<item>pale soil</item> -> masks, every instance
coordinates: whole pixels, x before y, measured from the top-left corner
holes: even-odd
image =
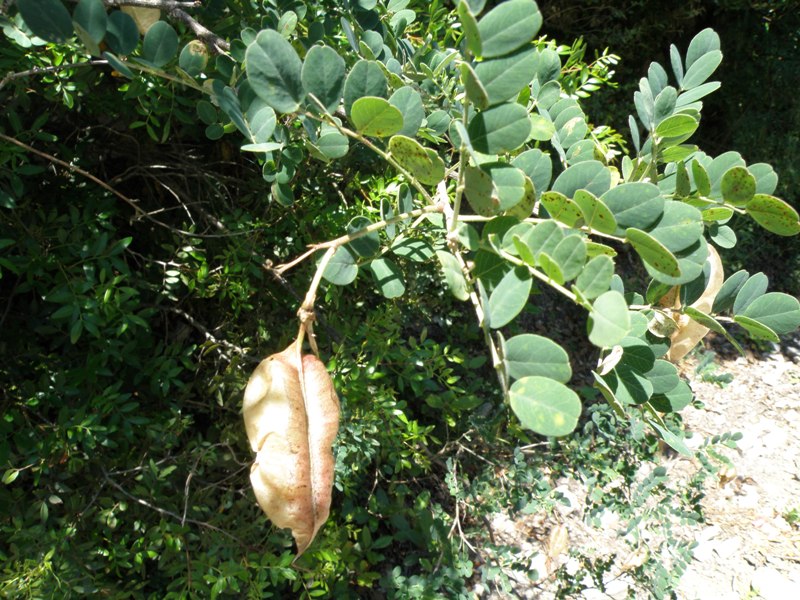
[[[695,434],[688,443],[697,448],[707,436],[738,431],[744,434],[736,449],[722,449],[734,466],[707,480],[703,502],[705,523],[679,526],[675,532],[698,543],[693,560],[681,580],[677,595],[680,600],[729,600],[740,599],[789,600],[800,599],[800,523],[791,523],[790,510],[800,511],[800,345],[799,337],[760,356],[717,358],[715,374],[730,373],[735,379],[724,388],[712,382],[701,381],[689,360],[683,367],[698,398],[706,405],[701,411],[690,407],[684,410],[685,424]],[[570,507],[564,507],[557,518],[535,515],[514,519],[497,514],[491,525],[494,537],[520,548],[519,562],[548,575],[533,586],[524,571],[510,572],[514,592],[501,592],[478,585],[475,591],[478,598],[553,598],[553,579],[559,567],[573,573],[578,564],[568,553],[577,549],[583,554],[600,557],[618,553],[611,572],[606,577],[606,590],[587,589],[578,598],[597,599],[649,598],[648,594],[635,588],[626,571],[641,564],[642,557],[618,536],[619,520],[614,514],[604,515],[601,529],[587,525],[584,512],[586,488],[578,481],[562,481],[561,489],[572,502]],[[661,460],[675,481],[686,481],[700,468],[696,460],[669,454]]]

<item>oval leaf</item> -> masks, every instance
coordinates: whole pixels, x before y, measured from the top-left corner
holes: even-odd
[[[526,268],[518,267],[508,272],[493,291],[490,297],[488,306],[489,320],[493,329],[505,326],[517,316],[527,303],[532,285],[532,277]]]
[[[800,219],[796,210],[783,200],[767,194],[756,194],[745,206],[746,212],[765,229],[778,235],[791,236],[800,233]]]
[[[490,58],[507,54],[529,43],[537,34],[542,24],[542,17],[537,6],[533,0],[511,0],[498,5],[478,21],[478,29],[482,46],[482,57]]]
[[[515,379],[519,379],[528,376],[541,376],[565,383],[569,381],[572,375],[568,354],[560,345],[545,337],[533,334],[521,334],[513,337],[506,342],[504,348],[504,358],[509,376]]]
[[[150,27],[144,37],[142,49],[142,55],[145,60],[157,67],[161,67],[168,63],[176,56],[178,48],[178,37],[177,33],[170,24],[164,21],[158,21]]]
[[[511,387],[509,393],[511,407],[523,426],[541,435],[550,436],[561,436],[569,434],[575,429],[582,408],[578,395],[560,382],[542,376],[528,376],[517,380]]]
[[[611,290],[600,295],[594,302],[588,321],[588,335],[591,343],[599,347],[612,347],[618,344],[627,336],[631,326],[628,307],[622,294],[617,291]]]
[[[404,168],[423,184],[428,185],[435,185],[444,178],[445,169],[443,160],[432,150],[425,148],[414,139],[401,135],[395,135],[389,141],[389,149],[392,156]]]
[[[488,109],[475,115],[471,120],[468,127],[468,132],[472,145],[476,151],[486,154],[499,154],[513,151],[523,145],[527,139],[531,129],[531,125],[526,109],[521,105],[514,103],[504,103]]]
[[[337,109],[342,99],[346,70],[344,59],[329,46],[315,45],[307,53],[301,69],[301,83],[305,92],[312,95],[321,102],[327,112],[332,113]],[[312,100],[311,106],[318,106]]]
[[[22,18],[34,34],[44,40],[52,42],[64,42],[73,35],[73,24],[68,11],[59,0],[17,0],[17,7]]]
[[[254,42],[248,46],[245,56],[245,64],[249,82],[254,92],[277,112],[290,113],[297,110],[304,95],[301,78],[302,62],[291,44],[277,32],[273,30],[263,30],[257,36]]]
[[[389,137],[400,131],[403,126],[403,118],[400,111],[383,98],[366,96],[358,99],[351,106],[350,118],[358,131],[365,135],[377,137]]]

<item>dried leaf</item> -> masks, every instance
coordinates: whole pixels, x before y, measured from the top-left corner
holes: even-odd
[[[677,320],[678,328],[671,336],[671,344],[667,359],[674,363],[683,358],[710,330],[685,315],[680,315]],[[723,284],[724,276],[723,267],[719,256],[714,247],[709,244],[709,255],[708,259],[711,267],[708,282],[703,294],[690,306],[706,314],[711,314],[714,299]]]
[[[292,344],[282,352],[272,355],[260,363],[252,375],[245,390],[243,412],[248,439],[257,456],[251,470],[251,482],[259,505],[277,527],[290,528],[297,544],[297,557],[306,550],[329,515],[334,469],[333,442],[338,430],[339,404],[331,379],[323,363],[315,355],[304,355],[300,363],[300,353],[296,344]]]
[[[150,27],[158,21],[160,20],[161,12],[159,8],[147,8],[124,5],[120,7],[121,11],[126,13],[133,18],[141,35],[146,34]]]

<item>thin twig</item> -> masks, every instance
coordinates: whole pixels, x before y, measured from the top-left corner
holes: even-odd
[[[165,307],[162,309],[177,314],[187,321],[191,325],[205,336],[207,340],[213,343],[248,358],[248,352],[243,348],[237,345],[215,336],[203,325],[188,313],[178,308],[172,307]],[[223,357],[230,361],[230,357],[222,352]]]
[[[91,66],[100,66],[109,64],[107,60],[97,59],[88,61],[58,65],[46,67],[35,67],[26,71],[16,72],[11,72],[5,75],[0,82],[0,90],[11,81],[20,78],[56,72],[72,68],[77,68]]]
[[[147,213],[139,207],[136,201],[126,196],[95,176],[79,167],[70,164],[49,154],[36,149],[16,139],[1,133],[0,134],[0,139],[9,142],[49,161],[59,165],[83,176],[121,199],[133,208],[137,218],[147,217]]]

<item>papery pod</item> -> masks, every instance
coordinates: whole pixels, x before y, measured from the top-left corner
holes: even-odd
[[[258,504],[273,523],[279,528],[290,528],[297,545],[297,558],[306,550],[329,515],[335,462],[331,446],[337,434],[340,413],[339,402],[330,377],[323,363],[315,355],[304,355],[300,363],[300,353],[296,344],[292,344],[282,352],[271,355],[260,363],[251,376],[244,394],[243,413],[247,435],[252,448],[257,454],[250,477]]]
[[[159,8],[147,8],[135,6],[124,5],[120,7],[121,11],[126,13],[133,18],[141,35],[145,35],[151,26],[160,20],[161,12]]]
[[[668,360],[675,363],[685,356],[695,345],[707,335],[709,329],[693,320],[685,314],[675,315],[678,328],[671,336],[671,345],[667,355]],[[724,279],[723,265],[717,252],[713,246],[709,245],[709,254],[708,259],[710,266],[709,278],[705,289],[699,298],[690,306],[706,314],[711,314],[714,299],[722,286]]]

